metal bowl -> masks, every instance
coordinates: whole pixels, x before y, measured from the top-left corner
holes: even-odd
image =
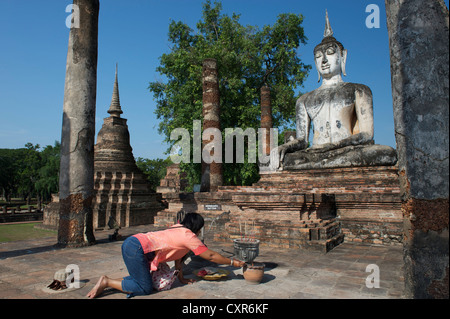
[[[234,239],[234,252],[236,256],[236,258],[247,263],[251,263],[259,254],[259,245],[260,241],[256,239],[252,240],[248,240]]]

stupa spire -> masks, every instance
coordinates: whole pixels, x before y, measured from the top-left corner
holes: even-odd
[[[109,114],[114,117],[120,117],[120,115],[124,112],[121,110],[119,94],[118,81],[118,64],[116,64],[115,80],[114,85],[112,99],[110,107],[108,111]]]

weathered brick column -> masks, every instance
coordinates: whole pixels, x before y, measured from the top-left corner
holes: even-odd
[[[60,216],[58,231],[58,245],[76,247],[88,245],[95,242],[92,223],[92,205],[94,186],[94,149],[95,127],[97,65],[98,28],[99,0],[74,0],[74,5],[78,6],[80,14],[80,21],[79,28],[74,27],[70,29],[66,71],[61,142],[60,178],[59,182]]]
[[[265,138],[265,143],[262,148],[265,155],[270,155],[270,149],[271,151],[270,142],[270,130],[273,126],[272,115],[271,101],[270,94],[270,89],[267,85],[263,85],[261,89],[261,128],[266,129]]]
[[[209,128],[217,128],[220,132],[220,101],[217,62],[215,59],[205,59],[203,62],[203,70],[202,74],[203,84],[203,132]],[[204,162],[203,157],[202,158],[202,177],[201,192],[213,192],[217,191],[218,187],[223,185],[223,170],[222,163],[213,162],[209,164]],[[211,137],[209,140],[203,140],[202,148],[213,140]],[[209,153],[213,156],[214,149]]]
[[[449,121],[449,19],[448,10],[443,0],[386,0],[387,23],[390,43],[392,85],[395,127],[404,224],[405,295],[409,298],[449,298]]]

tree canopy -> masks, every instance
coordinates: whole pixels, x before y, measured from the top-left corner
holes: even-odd
[[[38,196],[46,200],[50,199],[52,193],[57,193],[59,188],[58,182],[59,176],[60,142],[55,142],[54,146],[49,145],[39,152],[40,146],[39,144],[26,143],[25,148],[13,149],[0,149],[0,190],[5,197],[14,196],[20,196],[24,198],[34,196]]]
[[[203,4],[202,18],[197,24],[195,30],[182,22],[171,21],[168,34],[170,45],[170,52],[162,55],[157,70],[166,80],[149,83],[149,89],[153,94],[157,105],[155,113],[160,121],[158,129],[165,136],[165,140],[171,147],[176,141],[170,141],[170,133],[177,128],[186,128],[192,133],[193,121],[202,119],[202,64],[204,59],[213,57],[217,60],[219,75],[220,107],[221,111],[220,120],[222,129],[229,128],[253,129],[257,130],[260,126],[260,88],[266,84],[271,88],[271,99],[274,128],[293,128],[295,124],[295,102],[299,94],[295,90],[301,87],[311,66],[303,64],[297,53],[299,46],[307,41],[302,25],[303,18],[301,14],[288,13],[279,15],[274,25],[267,25],[261,28],[257,26],[243,26],[240,22],[240,15],[234,13],[230,16],[222,13],[222,4],[216,1],[213,5],[209,0]],[[224,164],[224,182],[229,185],[243,185],[253,183],[258,176],[256,164],[245,163],[241,164]],[[182,167],[192,179],[199,182],[201,167],[197,164],[183,164]]]
[[[42,150],[39,144],[27,143],[24,148],[12,149],[0,149],[0,196],[7,198],[14,196],[24,198],[37,196],[46,201],[51,200],[51,195],[59,192],[60,149],[61,145],[56,140],[53,146],[49,145],[45,146]],[[151,160],[138,157],[136,161],[137,166],[143,171],[151,185],[153,191],[160,184],[160,180],[164,178],[166,173],[166,169],[171,163],[170,159],[159,159]]]
[[[141,171],[145,174],[147,179],[150,183],[152,190],[156,192],[156,188],[160,185],[160,180],[164,179],[167,171],[167,167],[172,164],[170,158],[164,159],[147,159],[139,157],[136,160],[136,164]]]

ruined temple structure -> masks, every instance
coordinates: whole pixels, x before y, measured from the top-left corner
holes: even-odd
[[[168,204],[168,208],[158,213],[154,220],[157,226],[168,226],[174,223],[176,214],[181,209],[198,212],[206,219],[205,231],[214,232],[215,240],[228,241],[245,235],[244,224],[247,224],[247,235],[261,240],[261,245],[274,247],[303,249],[328,252],[344,241],[385,245],[399,245],[402,241],[402,223],[400,189],[396,165],[390,166],[320,169],[299,172],[287,171],[276,174],[262,174],[260,180],[252,186],[221,186],[215,193],[167,193],[162,196]]]
[[[187,178],[186,180],[187,173],[181,172],[179,164],[173,164],[168,166],[165,178],[160,181],[160,186],[157,187],[156,192],[158,193],[162,193],[177,192],[184,191],[187,186]]]
[[[94,178],[95,198],[93,208],[93,221],[94,229],[100,229],[107,228],[110,217],[113,217],[118,224],[123,227],[153,223],[154,215],[163,207],[160,201],[160,194],[152,192],[146,177],[136,165],[130,144],[130,137],[126,119],[120,116],[123,112],[120,104],[117,69],[116,73],[111,104],[108,112],[110,116],[104,119],[104,123],[98,134],[94,152]]]
[[[449,298],[449,292],[449,106],[449,12],[443,0],[385,0],[390,52],[394,117],[397,147],[395,163],[389,164],[392,152],[384,148],[374,147],[370,140],[370,128],[351,120],[351,136],[347,141],[358,138],[363,144],[351,149],[347,159],[356,160],[359,155],[389,155],[385,158],[378,157],[379,165],[339,166],[337,161],[325,163],[327,167],[314,167],[314,156],[306,156],[305,152],[287,156],[283,170],[265,174],[257,184],[249,187],[226,187],[215,181],[218,191],[193,193],[170,192],[164,195],[169,204],[167,209],[161,210],[154,220],[157,225],[174,224],[179,209],[197,211],[206,217],[206,231],[217,230],[215,238],[228,240],[243,234],[241,224],[248,225],[253,235],[264,244],[301,248],[316,248],[327,251],[340,241],[344,232],[345,240],[366,241],[403,240],[404,256],[405,296],[409,298]],[[44,225],[52,224],[56,227],[60,215],[58,243],[64,245],[83,246],[93,241],[90,213],[92,196],[92,152],[94,129],[98,19],[99,0],[76,0],[76,4],[80,7],[80,28],[70,28],[63,124],[60,186],[61,206],[57,197],[52,203],[53,210],[44,212]],[[109,215],[115,217],[122,226],[152,222],[154,208],[158,206],[156,198],[149,194],[144,179],[134,163],[125,119],[121,118],[117,80],[110,111],[111,117],[106,119],[95,150],[98,163],[95,170],[96,204],[94,227],[103,227]],[[346,59],[342,45],[334,39],[328,21],[323,45],[336,44],[329,54],[341,53],[341,62]],[[327,138],[331,128],[346,128],[341,121],[329,122],[318,123],[320,139]],[[325,67],[319,77],[330,76],[331,68]],[[364,88],[359,86],[338,83],[346,89]],[[214,128],[213,123],[206,123],[205,128]],[[214,93],[206,85],[205,93]],[[358,135],[362,127],[366,134]],[[213,111],[210,121],[218,113]],[[370,163],[362,159],[359,164]],[[209,169],[217,174],[220,170]],[[339,146],[344,139],[333,146]]]
[[[97,143],[94,147],[94,197],[92,202],[93,230],[110,229],[109,223],[111,216],[115,223],[121,227],[125,227],[154,223],[154,217],[158,211],[164,209],[161,199],[161,194],[153,192],[144,174],[137,166],[133,155],[127,123],[127,119],[120,117],[123,112],[120,104],[117,68],[111,104],[108,112],[110,116],[104,119],[103,125],[97,136]],[[52,201],[44,210],[42,229],[57,229],[60,217],[60,200],[58,194],[52,194]]]

